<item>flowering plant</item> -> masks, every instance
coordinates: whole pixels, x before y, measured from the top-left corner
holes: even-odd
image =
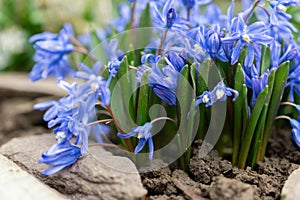
[[[269,136],[275,119],[289,119],[292,127],[292,136],[296,144],[300,144],[299,121],[295,117],[295,112],[285,109],[280,109],[280,116],[276,116],[280,106],[293,106],[299,110],[298,101],[299,92],[300,48],[298,31],[292,23],[292,14],[288,12],[290,7],[300,6],[300,1],[294,0],[254,1],[243,1],[244,11],[234,15],[234,0],[228,9],[227,15],[223,15],[219,7],[209,0],[184,0],[180,1],[170,0],[129,0],[119,6],[120,16],[108,22],[105,29],[95,29],[84,35],[76,36],[70,24],[66,24],[58,34],[47,32],[32,36],[30,40],[36,51],[34,58],[35,64],[30,74],[30,79],[35,81],[52,76],[56,78],[58,86],[66,90],[68,95],[58,100],[38,103],[34,107],[41,110],[48,109],[43,116],[49,127],[53,128],[57,143],[41,156],[40,162],[54,166],[43,173],[48,176],[74,163],[80,157],[87,153],[89,136],[92,132],[99,145],[124,149],[132,159],[141,167],[146,163],[143,154],[149,159],[159,158],[169,163],[177,160],[181,168],[185,169],[190,159],[192,142],[196,139],[201,139],[217,147],[221,155],[231,156],[232,164],[244,169],[246,165],[253,167],[256,162],[263,160]],[[206,146],[200,149],[199,156],[203,156],[212,149]],[[76,78],[72,84],[65,81],[66,76]],[[205,7],[203,15],[200,12],[200,7]],[[115,142],[108,145],[108,139]]]

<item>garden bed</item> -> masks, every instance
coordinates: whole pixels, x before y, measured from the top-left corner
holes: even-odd
[[[276,132],[274,131],[268,144],[268,150],[264,162],[259,162],[254,169],[247,168],[245,171],[232,166],[230,161],[221,159],[214,149],[208,156],[199,160],[197,152],[199,151],[195,148],[187,173],[167,167],[157,171],[147,173],[142,175],[143,184],[148,191],[149,199],[190,199],[202,197],[206,199],[280,199],[281,191],[284,184],[288,177],[295,169],[299,168],[300,158],[300,154],[293,142],[290,136],[290,132],[285,130]],[[195,147],[200,147],[202,142],[197,140],[194,144]]]

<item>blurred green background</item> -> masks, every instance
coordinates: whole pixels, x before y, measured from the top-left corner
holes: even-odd
[[[28,42],[28,38],[33,35],[45,31],[58,32],[59,30],[65,22],[70,22],[74,26],[76,33],[80,34],[86,32],[89,28],[102,27],[104,26],[106,20],[111,18],[115,15],[117,15],[118,6],[119,2],[123,1],[125,2],[128,0],[0,0],[0,71],[29,71],[33,65],[32,56],[34,52],[32,46]],[[218,0],[217,3],[225,11],[230,4],[232,0]]]
[[[33,65],[32,56],[34,52],[32,46],[28,42],[28,38],[34,34],[45,31],[58,32],[59,30],[65,22],[71,22],[77,33],[84,33],[89,27],[103,26],[106,19],[111,18],[111,10],[113,10],[113,2],[106,0],[0,0],[0,71],[29,71]]]

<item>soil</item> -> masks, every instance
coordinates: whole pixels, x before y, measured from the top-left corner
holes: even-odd
[[[249,168],[242,170],[232,166],[230,161],[222,159],[214,149],[206,158],[199,159],[197,152],[202,143],[200,140],[194,143],[195,149],[189,165],[187,173],[181,170],[172,170],[168,167],[155,171],[149,172],[142,174],[142,179],[144,186],[148,191],[148,199],[154,200],[175,199],[173,200],[190,199],[254,199],[280,199],[281,190],[288,177],[295,169],[299,168],[300,160],[300,153],[296,146],[292,140],[289,131],[274,131],[271,136],[270,140],[268,144],[268,148],[264,162],[260,162],[252,169]],[[160,160],[153,164],[160,164]]]

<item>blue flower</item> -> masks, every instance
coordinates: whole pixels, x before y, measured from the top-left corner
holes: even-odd
[[[279,65],[286,61],[291,61],[297,57],[298,53],[297,47],[293,44],[289,44],[285,50],[283,55],[281,55],[281,46],[278,41],[274,41],[270,46],[271,51],[272,55],[272,67],[278,68]]]
[[[44,153],[42,155],[40,159],[39,160],[40,163],[42,163],[53,166],[53,168],[48,169],[42,172],[44,176],[45,175],[50,175],[55,173],[61,170],[66,167],[71,165],[77,161],[81,154],[80,148],[70,144],[70,142],[66,140],[64,140],[54,145],[48,150]]]
[[[289,90],[290,92],[289,97],[290,95],[290,101],[293,102],[294,102],[294,93],[296,93],[299,97],[300,95],[300,70],[299,63],[296,63],[291,69],[289,73],[288,80],[286,86],[290,88]]]
[[[292,127],[291,135],[293,139],[299,148],[300,146],[300,124],[297,120],[293,119],[291,119],[290,122],[290,124]]]
[[[153,67],[150,72],[149,79],[149,86],[152,87],[157,96],[170,105],[176,105],[176,95],[177,81],[179,72],[175,69],[173,65],[168,65],[161,69],[159,67],[157,62]]]
[[[210,28],[206,28],[203,26],[200,27],[200,35],[199,33],[200,39],[200,44],[207,52],[210,56],[211,58],[215,58],[217,55],[221,46],[221,39],[220,26],[218,25],[216,25]]]
[[[32,36],[29,41],[35,44],[33,46],[36,51],[33,59],[36,63],[31,71],[29,76],[32,81],[37,81],[37,80],[46,78],[50,76],[54,76],[58,80],[64,79],[65,77],[73,72],[72,68],[69,63],[67,55],[73,52],[75,48],[70,39],[70,35],[72,35],[73,31],[70,26],[66,24],[59,34],[54,34],[47,32],[40,34]]]
[[[207,4],[211,2],[211,0],[182,0],[183,5],[187,7],[189,9],[191,9],[196,5],[202,6]]]
[[[253,44],[259,44],[263,45],[270,44],[273,40],[273,38],[267,35],[268,28],[265,24],[264,22],[260,21],[254,23],[249,26],[246,25],[243,18],[241,14],[240,13],[237,17],[232,20],[231,29],[232,35],[228,35],[227,37],[221,39],[223,43],[233,43],[234,48],[233,49],[231,57],[231,65],[233,65],[237,62],[240,55],[240,53],[244,46],[248,46],[248,55],[246,56],[245,63],[246,66],[251,66],[254,60],[254,49]]]
[[[170,65],[174,67],[176,71],[180,72],[183,67],[187,64],[187,62],[183,55],[179,54],[174,51],[169,51],[166,56],[165,59],[168,65]]]
[[[87,101],[93,108],[98,98],[99,93],[100,95],[102,104],[105,106],[109,105],[110,101],[110,92],[109,85],[112,77],[111,75],[107,81],[104,80],[102,76],[99,75],[99,72],[102,66],[101,62],[96,62],[93,67],[92,69],[82,63],[81,62],[80,66],[83,71],[80,71],[75,74],[75,78],[80,78],[88,81],[81,85],[81,90],[85,91],[87,98],[92,98],[89,100],[84,100]]]
[[[237,91],[226,86],[223,81],[221,81],[216,85],[212,91],[205,91],[202,95],[198,96],[196,101],[195,104],[197,106],[202,103],[206,104],[206,107],[212,106],[215,103],[219,101],[225,101],[227,98],[227,96],[234,96],[232,100],[233,101],[235,101],[239,94]]]
[[[153,156],[154,148],[151,131],[152,127],[152,124],[148,122],[141,126],[140,126],[133,128],[132,129],[129,133],[126,134],[118,133],[118,137],[125,139],[135,136],[139,139],[138,145],[136,147],[134,151],[135,154],[139,153],[144,147],[147,142],[148,142],[149,152],[149,160],[152,160]]]
[[[274,12],[271,15],[271,23],[276,21],[276,18],[275,20],[273,19],[278,17],[276,16],[283,18],[287,20],[289,20],[293,17],[290,14],[286,13],[287,9],[286,5],[287,6],[300,6],[300,2],[297,0],[272,0],[271,2],[270,0],[270,5],[273,9]]]
[[[111,39],[108,45],[105,49],[108,59],[109,57],[108,69],[112,76],[113,77],[115,77],[117,73],[122,60],[124,56],[124,55],[122,51],[117,49],[118,44],[118,40],[116,39]]]
[[[152,11],[152,15],[153,25],[154,25],[159,28],[166,28],[170,30],[182,32],[184,30],[188,30],[188,24],[181,21],[179,16],[176,13],[176,12],[175,8],[172,7],[174,3],[174,0],[168,0],[164,6],[163,9],[162,13],[160,13],[156,5],[157,4],[151,4]]]

